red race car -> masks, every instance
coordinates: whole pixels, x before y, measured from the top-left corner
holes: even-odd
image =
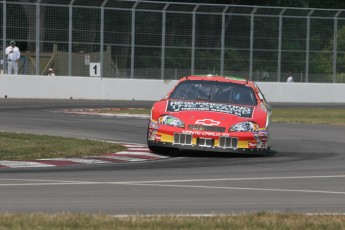
[[[168,150],[189,150],[246,153],[268,154],[270,149],[270,133],[269,135],[271,108],[258,87],[254,82],[239,78],[207,75],[208,76],[190,76],[181,78],[175,87],[169,92],[165,98],[154,103],[151,112],[151,116],[148,127],[147,138],[148,148],[154,152],[165,152]]]

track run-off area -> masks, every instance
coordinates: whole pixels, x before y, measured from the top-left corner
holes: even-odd
[[[153,102],[141,101],[32,100],[2,99],[0,109],[1,131],[6,131],[110,141],[128,145],[128,151],[124,153],[114,153],[106,158],[113,162],[102,163],[102,159],[84,159],[89,163],[81,163],[76,160],[74,164],[56,165],[60,167],[14,167],[10,164],[0,169],[0,212],[75,212],[102,213],[118,215],[137,214],[228,214],[263,211],[276,212],[320,213],[345,213],[345,126],[272,123],[272,156],[266,157],[231,154],[186,152],[171,155],[166,154],[147,160],[127,160],[134,156],[156,157],[146,149],[146,131],[148,119],[144,117],[121,117],[66,113],[53,111],[68,109],[107,108],[149,108]]]

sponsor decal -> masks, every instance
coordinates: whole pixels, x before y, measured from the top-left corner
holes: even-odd
[[[196,131],[188,130],[184,130],[183,133],[188,134],[200,136],[209,137],[218,137],[223,136],[228,137],[231,136],[227,133],[216,132],[202,131]]]
[[[171,112],[190,111],[209,111],[218,112],[235,115],[241,117],[247,118],[251,118],[253,113],[254,108],[253,107],[243,106],[224,104],[219,103],[203,102],[183,101],[169,100],[168,103],[167,107],[167,111]]]
[[[219,121],[215,121],[211,119],[205,119],[201,120],[198,120],[194,123],[197,124],[208,126],[216,126],[220,124],[220,123]]]
[[[267,142],[267,137],[262,137],[261,136],[260,141],[265,142]]]
[[[148,140],[154,140],[154,132],[151,130],[149,130],[148,136]]]
[[[161,141],[161,135],[154,134],[154,141]]]
[[[257,142],[255,141],[252,141],[248,142],[248,148],[257,148]]]
[[[149,128],[152,129],[158,129],[159,127],[159,125],[155,122],[151,121],[149,125]]]
[[[260,142],[257,146],[257,148],[267,148],[267,143],[265,142]]]
[[[259,136],[262,137],[267,137],[268,135],[267,131],[259,131]]]

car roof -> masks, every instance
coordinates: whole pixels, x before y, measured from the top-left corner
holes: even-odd
[[[184,77],[179,80],[179,82],[181,82],[189,80],[203,80],[212,81],[223,82],[227,82],[244,85],[254,88],[254,84],[253,81],[250,81],[246,79],[232,76],[222,76],[212,75],[208,74],[210,75],[192,75]]]

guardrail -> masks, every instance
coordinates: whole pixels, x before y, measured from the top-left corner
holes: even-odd
[[[23,98],[46,99],[84,99],[107,100],[143,100],[154,101],[164,97],[169,91],[176,84],[177,80],[155,80],[133,79],[123,79],[84,77],[57,76],[53,77],[47,76],[17,75],[0,75],[0,98]],[[311,103],[345,103],[345,84],[319,83],[284,83],[262,82],[257,83],[269,102],[288,102]]]

